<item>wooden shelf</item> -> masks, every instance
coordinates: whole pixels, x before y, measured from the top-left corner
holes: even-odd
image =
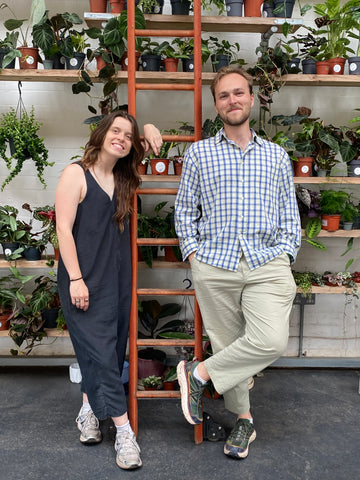
[[[303,25],[303,20],[294,18],[286,19],[282,18],[244,17],[223,16],[201,16],[202,32],[222,32],[251,33],[266,33],[273,27],[273,33],[282,33],[282,25],[286,22],[292,25],[292,32],[295,32],[299,27]],[[178,30],[189,30],[193,29],[193,15],[158,15],[160,14],[150,15],[145,15],[147,29]],[[89,27],[93,27],[104,28],[107,21],[114,16],[109,13],[97,13],[85,12],[83,18]]]
[[[0,76],[0,81],[16,81],[39,82],[57,82],[74,83],[79,80],[79,75],[77,70],[51,70],[37,69],[31,70],[9,69],[2,69]],[[360,87],[360,75],[307,75],[299,74],[297,75],[286,75],[281,78],[281,82],[286,86],[307,86]],[[156,72],[138,71],[136,74],[136,79],[139,83],[152,84],[160,83],[173,84],[180,84],[178,83],[191,84],[194,82],[194,74],[187,72]],[[216,73],[208,72],[202,72],[202,85],[210,85]],[[128,77],[127,71],[118,71],[117,76],[121,83],[127,83]],[[100,83],[97,70],[87,71],[94,83]],[[280,84],[280,77],[278,81]]]
[[[69,333],[68,330],[63,330],[61,331],[56,328],[52,329],[45,329],[46,333],[47,333],[47,337],[65,337],[65,338],[69,337]],[[9,334],[9,330],[4,330],[0,331],[0,337],[7,337]]]
[[[323,237],[334,238],[360,238],[360,230],[356,229],[352,230],[344,230],[340,229],[333,232],[331,232],[322,229],[317,236],[317,238],[320,237],[325,238]],[[305,233],[303,228],[302,231],[302,236],[306,236],[303,234]]]
[[[11,266],[15,266],[18,268],[49,268],[47,264],[48,260],[54,260],[54,256],[49,256],[46,258],[36,261],[29,261],[25,259],[21,259],[14,261],[8,262],[10,261],[5,260],[4,255],[0,255],[0,268],[8,268]],[[53,267],[50,268],[56,268],[57,266],[57,262],[56,260]]]
[[[297,184],[360,184],[360,177],[334,177],[328,176],[326,177],[294,177],[294,183]]]
[[[342,287],[337,287],[327,286],[321,287],[317,286],[313,286],[311,292],[309,293],[318,294],[342,294],[347,293],[351,294],[352,293],[351,289],[341,286]],[[302,289],[298,287],[297,289],[297,293],[302,293]]]

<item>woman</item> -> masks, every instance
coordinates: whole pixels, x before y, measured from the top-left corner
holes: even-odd
[[[126,349],[131,298],[131,272],[128,215],[131,211],[131,199],[140,182],[136,166],[144,157],[144,148],[141,143],[137,124],[133,117],[122,111],[118,111],[106,116],[92,133],[86,146],[83,159],[66,167],[61,176],[56,193],[56,221],[60,252],[58,271],[58,281],[61,303],[82,375],[83,405],[76,420],[80,433],[80,441],[85,444],[97,443],[102,440],[99,421],[111,416],[117,429],[115,445],[117,466],[124,469],[133,469],[141,466],[140,450],[128,420],[126,398],[121,376]],[[144,126],[145,139],[157,154],[162,142],[160,132],[151,124]]]

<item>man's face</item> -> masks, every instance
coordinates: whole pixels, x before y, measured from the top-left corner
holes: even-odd
[[[254,95],[250,93],[248,83],[246,79],[237,73],[232,73],[223,77],[218,83],[215,89],[215,109],[226,126],[240,126],[246,122],[249,118],[251,110],[254,104]]]

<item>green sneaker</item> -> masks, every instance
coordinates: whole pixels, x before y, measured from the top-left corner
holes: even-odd
[[[255,440],[256,436],[256,432],[253,425],[249,420],[245,419],[239,418],[236,423],[225,443],[224,448],[224,453],[231,457],[240,459],[248,457],[249,444]]]
[[[200,362],[198,361],[192,361],[188,362],[182,361],[177,365],[177,375],[181,396],[181,404],[183,413],[187,421],[191,424],[200,424],[203,420],[202,406],[201,399],[205,386],[194,377],[193,372],[196,367]]]

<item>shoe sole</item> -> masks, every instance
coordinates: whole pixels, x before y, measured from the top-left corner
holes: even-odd
[[[100,438],[93,437],[89,438],[86,438],[81,435],[80,436],[80,442],[85,445],[89,445],[99,443],[102,441],[102,436],[100,436]]]
[[[140,459],[140,463],[135,465],[129,465],[131,466],[121,463],[116,457],[116,463],[121,469],[130,470],[136,469],[141,467],[142,466],[142,462]]]
[[[248,447],[242,452],[233,453],[231,450],[227,450],[227,446],[225,443],[224,448],[224,454],[232,458],[239,459],[243,459],[247,457],[249,452],[249,446],[256,438],[256,431],[254,430],[249,439]]]
[[[185,366],[185,361],[180,361],[177,367],[177,377],[180,388],[181,400],[181,404],[182,410],[186,420],[192,425],[196,425],[203,423],[200,421],[195,421],[191,415],[189,409],[189,391],[188,378]]]

